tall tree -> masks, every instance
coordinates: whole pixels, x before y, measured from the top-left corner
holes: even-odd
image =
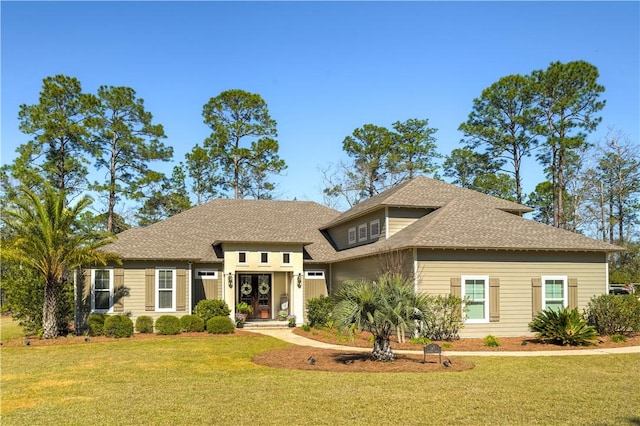
[[[232,189],[235,198],[244,198],[248,192],[243,185],[243,177],[251,176],[255,170],[267,174],[277,174],[286,168],[286,164],[278,155],[279,146],[277,140],[276,121],[270,117],[266,103],[260,95],[240,90],[228,90],[209,100],[203,107],[204,122],[211,128],[212,133],[204,142],[204,146],[210,150],[209,156],[217,163],[219,171],[222,191]],[[249,186],[253,183],[245,181]]]
[[[196,203],[199,205],[218,195],[216,188],[219,182],[219,178],[215,173],[215,169],[213,161],[209,155],[209,151],[197,144],[191,151],[185,155],[186,161],[186,171],[192,182],[191,189],[196,196]]]
[[[146,226],[167,218],[186,210],[190,208],[191,204],[186,187],[185,178],[184,165],[181,163],[174,167],[171,178],[164,178],[161,184],[155,184],[155,187],[147,198],[142,206],[136,214],[139,226]]]
[[[66,206],[66,194],[50,186],[46,186],[42,195],[25,188],[13,207],[5,211],[2,220],[8,230],[8,241],[0,247],[3,259],[16,262],[37,271],[43,285],[44,302],[42,310],[43,338],[52,338],[57,337],[59,330],[58,306],[59,298],[72,270],[83,265],[96,264],[105,264],[109,261],[119,261],[115,256],[99,249],[109,241],[104,234],[84,232],[77,232],[79,216],[93,201],[88,197],[83,197],[73,206]]]
[[[435,172],[437,168],[435,164],[434,160],[441,157],[436,150],[436,140],[434,135],[438,129],[428,127],[428,120],[413,119],[409,119],[403,122],[397,121],[392,124],[394,131],[392,135],[392,151],[389,160],[389,167],[392,173],[398,176],[393,179],[395,183],[400,183],[421,174],[429,174]]]
[[[99,107],[97,116],[91,122],[94,132],[94,138],[99,152],[96,166],[100,169],[105,169],[107,174],[106,183],[94,182],[93,189],[107,193],[107,232],[114,232],[114,214],[117,201],[121,197],[138,199],[142,193],[140,189],[161,179],[162,175],[150,169],[151,161],[169,161],[173,154],[173,149],[164,145],[159,139],[166,137],[162,125],[152,123],[152,114],[145,110],[143,99],[136,97],[136,92],[131,88],[125,87],[101,86],[98,90]]]
[[[27,186],[34,187],[41,180],[52,182],[57,189],[70,195],[84,188],[86,183],[88,155],[93,155],[95,151],[90,142],[86,120],[94,114],[97,101],[93,95],[83,93],[80,82],[75,78],[62,75],[57,75],[43,79],[43,85],[38,104],[32,105],[21,104],[18,116],[20,123],[19,127],[22,132],[33,136],[32,140],[18,148],[19,155],[12,167],[12,174]]]
[[[537,70],[532,73],[534,96],[536,107],[534,112],[538,121],[536,132],[547,139],[543,149],[538,158],[547,165],[553,189],[553,226],[564,227],[566,220],[564,216],[563,195],[565,191],[565,173],[571,153],[586,144],[587,133],[593,131],[601,120],[596,114],[604,107],[605,101],[598,99],[605,88],[597,83],[599,75],[596,67],[584,61],[576,61],[567,63],[554,62],[545,70]]]
[[[491,158],[504,159],[511,167],[503,170],[513,175],[515,182],[515,200],[519,203],[523,202],[522,183],[522,162],[524,158],[531,155],[532,150],[536,148],[535,120],[533,115],[534,99],[530,78],[519,75],[512,75],[502,78],[488,88],[482,91],[481,96],[473,101],[473,108],[466,122],[461,124],[459,128],[464,133],[468,147],[475,149],[482,147]]]

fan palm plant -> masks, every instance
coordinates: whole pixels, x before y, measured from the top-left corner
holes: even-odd
[[[391,361],[395,359],[390,343],[390,336],[395,331],[401,336],[414,330],[417,320],[421,319],[426,313],[428,301],[427,296],[414,290],[413,283],[400,275],[384,274],[375,282],[365,280],[349,281],[345,282],[336,295],[337,304],[334,312],[337,324],[342,328],[348,330],[356,329],[370,332],[374,338],[374,345],[372,355],[373,359],[379,361]]]
[[[8,230],[9,238],[2,248],[1,254],[3,259],[19,262],[35,270],[42,279],[44,295],[43,312],[43,338],[55,338],[58,334],[57,304],[60,291],[72,270],[81,266],[98,264],[105,265],[111,260],[119,263],[119,259],[114,255],[98,249],[111,241],[107,234],[88,231],[79,232],[78,223],[81,214],[92,202],[91,198],[84,196],[72,207],[66,205],[65,193],[48,186],[43,190],[42,194],[38,194],[27,188],[22,188],[18,197],[11,208],[5,210],[2,219]]]

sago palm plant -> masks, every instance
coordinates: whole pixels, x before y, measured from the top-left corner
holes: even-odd
[[[537,332],[536,337],[542,340],[562,345],[584,346],[594,344],[594,341],[598,336],[596,329],[588,324],[582,317],[578,310],[566,308],[559,310],[548,308],[546,310],[540,311],[529,325],[531,330]]]

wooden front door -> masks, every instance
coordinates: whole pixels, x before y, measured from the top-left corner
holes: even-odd
[[[271,319],[271,302],[272,290],[271,275],[267,274],[239,274],[239,300],[248,304],[253,307],[253,312],[249,316],[250,319]]]

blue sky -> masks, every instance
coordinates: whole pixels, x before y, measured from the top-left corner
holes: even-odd
[[[391,123],[412,118],[427,119],[436,132],[438,151],[443,155],[460,146],[461,133],[457,129],[470,113],[473,99],[502,76],[546,68],[553,61],[587,60],[599,69],[607,103],[598,130],[588,138],[594,143],[603,138],[611,126],[626,134],[633,143],[638,144],[640,109],[640,19],[638,2],[150,2],[1,2],[1,73],[2,164],[14,161],[16,147],[30,139],[18,130],[18,105],[36,103],[45,77],[60,74],[77,77],[87,92],[95,92],[100,85],[132,86],[168,136],[165,143],[174,147],[174,161],[183,161],[185,153],[208,136],[209,130],[202,120],[202,105],[226,89],[239,89],[261,94],[278,126],[281,157],[289,164],[284,176],[278,177],[277,198],[322,201],[320,168],[344,158],[341,141],[355,129],[369,123],[391,128]],[[541,167],[532,160],[525,164],[525,193],[531,192],[543,178]],[[158,164],[157,169],[170,173],[170,165]]]

